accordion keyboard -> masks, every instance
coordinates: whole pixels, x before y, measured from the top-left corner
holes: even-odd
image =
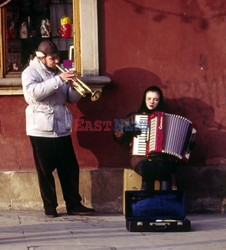
[[[146,115],[136,115],[134,119],[136,126],[137,127],[141,129],[141,134],[136,137],[134,137],[133,142],[133,147],[132,154],[135,155],[146,155],[146,148],[147,142],[148,128],[147,123],[148,125],[148,116]]]

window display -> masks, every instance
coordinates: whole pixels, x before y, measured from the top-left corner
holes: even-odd
[[[60,50],[62,60],[68,60],[68,53],[70,45],[73,44],[72,31],[73,16],[72,9],[72,0],[11,0],[6,6],[6,17],[7,21],[5,26],[5,50],[4,52],[5,56],[6,70],[5,74],[10,74],[10,72],[21,72],[26,67],[30,60],[34,55],[35,50],[40,42],[45,39],[49,39],[55,42]]]

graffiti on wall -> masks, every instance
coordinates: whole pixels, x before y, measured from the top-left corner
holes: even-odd
[[[174,102],[171,102],[171,106],[176,110],[177,109],[184,113],[192,113],[196,113],[203,125],[220,130],[226,130],[226,119],[223,111],[226,105],[226,75],[223,75],[218,78],[208,78],[206,75],[202,78],[194,78],[190,80],[181,80],[174,84],[169,81],[164,84],[166,87],[166,96],[170,96],[170,99],[174,99]],[[211,122],[215,118],[217,122]],[[203,105],[200,105],[201,102],[207,104]],[[192,101],[193,98],[197,101]],[[190,98],[191,102],[188,101]]]

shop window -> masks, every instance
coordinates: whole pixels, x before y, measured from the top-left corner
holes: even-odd
[[[34,55],[35,50],[40,42],[45,39],[49,39],[53,41],[59,46],[62,66],[71,67],[76,70],[79,75],[89,84],[96,88],[101,89],[106,84],[110,83],[109,77],[99,76],[99,60],[97,10],[97,0],[0,0],[0,18],[1,22],[0,29],[0,57],[0,95],[22,95],[21,78],[21,72],[27,65],[29,61]]]
[[[68,60],[69,55],[68,52],[70,47],[73,43],[73,34],[72,25],[73,21],[72,4],[72,0],[12,0],[6,5],[5,12],[6,20],[4,29],[5,33],[5,44],[3,52],[5,56],[3,71],[3,76],[11,76],[16,73],[20,73],[27,65],[30,59],[33,57],[38,45],[42,40],[47,39],[51,40],[57,44],[60,51],[61,61]]]

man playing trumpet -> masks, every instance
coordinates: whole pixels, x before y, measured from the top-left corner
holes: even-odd
[[[30,137],[36,169],[38,174],[39,186],[45,212],[46,216],[57,217],[58,215],[56,208],[58,207],[54,178],[52,173],[56,168],[58,174],[68,215],[94,212],[94,209],[85,207],[81,203],[81,197],[79,193],[79,166],[73,148],[71,137],[72,124],[73,122],[72,114],[66,106],[66,102],[72,103],[80,101],[81,95],[67,83],[76,75],[72,72],[59,72],[56,65],[59,63],[59,52],[56,44],[48,40],[45,40],[40,43],[36,52],[36,57],[30,61],[29,65],[22,73],[22,83],[25,100],[28,104],[26,111],[26,134]]]

